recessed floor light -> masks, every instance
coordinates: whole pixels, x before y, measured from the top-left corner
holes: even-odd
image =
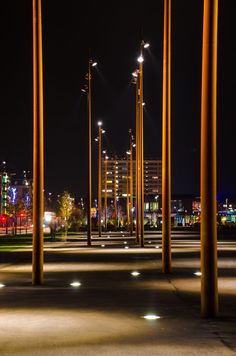
[[[124,244],[127,244],[127,241],[124,241]]]
[[[81,283],[79,282],[73,282],[69,284],[73,287],[77,287],[81,286]]]
[[[131,272],[131,275],[134,276],[139,276],[140,274],[140,272],[136,271]]]
[[[150,244],[153,242],[149,241],[147,242]]]
[[[102,246],[101,244],[101,247],[105,247],[104,243]]]
[[[125,246],[125,249],[129,249],[129,247],[127,246]]]
[[[5,286],[5,285],[1,283],[0,284],[0,288],[6,287]]]
[[[147,315],[146,314],[143,318],[147,320],[155,320],[160,319],[160,316],[151,314]]]
[[[199,271],[193,273],[195,274],[193,275],[200,276],[203,274]]]
[[[156,249],[159,249],[159,246],[155,246]]]

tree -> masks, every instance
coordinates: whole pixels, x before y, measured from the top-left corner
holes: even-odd
[[[61,218],[64,223],[66,234],[70,223],[70,220],[74,205],[74,200],[67,191],[64,191],[62,195],[59,197],[58,202],[58,214]]]

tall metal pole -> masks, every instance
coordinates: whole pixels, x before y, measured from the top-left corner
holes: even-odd
[[[126,186],[126,195],[127,193],[126,200],[126,204],[127,220],[127,230],[129,233],[130,229],[130,194],[129,190],[130,186],[130,181],[129,164],[129,156],[127,152],[127,159],[126,163],[127,167]]]
[[[43,226],[44,204],[44,197],[43,193],[44,187],[44,146],[43,123],[43,69],[42,46],[42,25],[41,4],[41,0],[33,0],[33,60],[33,240],[32,263],[32,283],[35,285],[41,285],[43,282],[43,265],[44,261],[43,246]]]
[[[140,223],[140,202],[139,198],[140,194],[139,195],[140,185],[139,181],[140,175],[139,176],[140,167],[140,161],[139,157],[140,149],[139,150],[140,144],[139,146],[140,138],[140,129],[139,108],[139,73],[137,73],[138,77],[136,79],[136,85],[135,83],[136,89],[136,242],[139,243]]]
[[[102,205],[101,198],[101,160],[102,140],[102,130],[100,125],[99,127],[98,146],[98,234],[100,238],[101,236],[101,214]]]
[[[141,60],[139,66],[139,118],[140,122],[139,126],[140,132],[140,143],[139,141],[140,147],[139,159],[140,161],[140,176],[139,180],[140,186],[140,236],[140,246],[144,248],[144,149],[143,128],[143,60]],[[142,40],[140,49],[141,51],[141,58],[143,54],[144,41]]]
[[[87,189],[88,187],[87,202],[87,245],[91,247],[91,237],[92,229],[91,218],[92,196],[92,168],[91,170],[92,164],[91,150],[92,122],[92,114],[91,93],[91,69],[92,61],[89,57],[88,71],[88,75],[87,77],[88,83],[88,90],[87,94],[88,106],[88,184]]]
[[[106,156],[105,155],[104,166],[104,230],[107,231],[107,161],[108,157]]]
[[[162,130],[162,271],[165,273],[171,273],[171,0],[164,0],[164,20],[163,43],[163,112],[162,119],[163,117]]]
[[[116,180],[116,165],[114,161],[114,206],[115,222],[115,231],[117,228],[118,215],[117,206],[117,201],[116,192],[117,194],[116,182],[117,178]]]
[[[132,131],[130,128],[129,132],[130,136],[130,236],[134,235],[133,234],[133,140]]]
[[[201,311],[203,317],[212,317],[216,316],[218,309],[217,263],[217,225],[216,216],[217,212],[216,208],[217,204],[216,199],[216,174],[216,136],[217,96],[217,44],[218,22],[218,0],[204,0],[203,30],[202,70],[202,93],[201,126],[201,270],[202,274],[201,281]]]

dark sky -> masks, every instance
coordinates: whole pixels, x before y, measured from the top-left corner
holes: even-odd
[[[139,33],[142,25],[144,39],[151,44],[150,50],[145,52],[144,75],[145,127],[145,157],[150,158],[161,158],[162,50],[163,0],[139,1],[130,0],[113,2],[97,1],[82,2],[77,0],[42,0],[43,8],[44,101],[45,137],[45,189],[57,194],[67,188],[72,194],[86,196],[86,98],[81,94],[88,63],[88,48],[92,47],[92,56],[98,63],[98,67],[93,74],[93,139],[97,134],[97,120],[102,119],[106,133],[104,140],[104,149],[108,149],[108,154],[115,153],[123,157],[128,147],[128,128],[134,128],[135,118],[135,97],[134,88],[131,82],[131,73],[137,66],[137,57],[140,40]],[[199,0],[172,0],[172,188],[174,193],[199,193],[200,106],[202,17],[203,2]],[[32,171],[32,0],[13,0],[2,2],[0,27],[1,31],[1,102],[0,109],[1,123],[0,160],[6,160],[8,169],[17,173],[24,169]],[[218,118],[218,191],[220,195],[236,194],[236,170],[235,157],[236,111],[235,107],[236,91],[236,49],[234,8],[235,0],[219,0]],[[97,146],[93,140],[94,188],[96,183]]]

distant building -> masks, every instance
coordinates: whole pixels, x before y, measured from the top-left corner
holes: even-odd
[[[130,161],[123,159],[110,159],[102,161],[102,197],[104,197],[106,189],[107,194],[107,198],[112,198],[116,197],[118,199],[127,197],[128,192],[127,187],[129,183],[130,175]],[[144,160],[144,194],[147,199],[155,196],[161,193],[162,182],[161,177],[162,168],[161,160]],[[136,184],[135,169],[136,163],[133,159],[132,169],[133,177],[133,195],[135,198],[136,190]]]
[[[21,201],[21,205],[25,207],[25,209],[29,209],[31,205],[32,195],[32,181],[26,177],[24,172],[23,177],[19,178],[16,177],[15,174],[4,172],[1,173],[0,202],[1,214],[7,214],[9,206],[19,205],[19,201]]]
[[[1,173],[1,188],[0,192],[1,196],[1,214],[6,214],[7,212],[7,208],[9,203],[10,187],[10,177],[6,172],[2,172],[4,173]]]

